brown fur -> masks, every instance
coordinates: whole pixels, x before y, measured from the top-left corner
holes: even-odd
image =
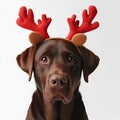
[[[32,73],[34,71],[34,75],[36,84],[36,90],[33,96],[32,102],[31,102],[26,119],[27,120],[88,120],[88,119],[82,98],[80,93],[78,90],[80,84],[81,72],[83,71],[84,78],[87,83],[88,81],[88,77],[96,68],[98,66],[99,60],[98,56],[97,56],[92,52],[83,46],[79,47],[77,47],[72,43],[63,39],[51,39],[43,41],[42,41],[38,44],[30,47],[23,52],[17,57],[17,61],[20,68],[29,74],[29,79],[31,79]]]

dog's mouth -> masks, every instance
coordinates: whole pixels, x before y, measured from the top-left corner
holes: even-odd
[[[66,103],[66,101],[63,96],[62,96],[56,95],[58,96],[53,97],[52,102],[53,104],[57,102],[61,102]]]
[[[57,102],[62,102],[63,104],[67,104],[71,102],[72,100],[72,94],[68,95],[70,96],[66,96],[63,94],[58,94],[56,95],[52,98],[52,102],[53,104]]]
[[[60,92],[55,93],[57,92],[53,93],[55,94],[51,93],[47,94],[43,94],[44,98],[44,99],[46,102],[50,102],[50,103],[54,104],[58,102],[60,102],[64,104],[67,104],[71,102],[73,97],[73,92],[71,92],[71,89],[70,91],[65,94],[66,93]]]
[[[59,101],[60,102],[64,104],[67,104],[71,102],[73,97],[74,92],[73,94],[74,89],[72,84],[71,83],[71,78],[70,80],[69,76],[65,76],[65,75],[62,76],[58,74],[57,74],[50,76],[50,79],[48,79],[48,82],[46,82],[45,88],[43,92],[43,96],[45,101],[47,102],[51,102],[53,104]]]

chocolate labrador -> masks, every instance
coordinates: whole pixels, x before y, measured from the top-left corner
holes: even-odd
[[[83,75],[86,82],[88,82],[88,76],[95,70],[98,65],[99,61],[99,58],[94,53],[83,46],[78,47],[73,44],[73,43],[61,38],[50,38],[49,40],[45,40],[36,45],[33,45],[17,56],[17,62],[21,69],[29,74],[29,80],[31,79],[32,73],[33,71],[36,85],[36,90],[33,95],[32,101],[29,108],[27,115],[26,120],[88,120],[88,119],[83,101],[81,95],[79,91],[80,81],[82,71],[83,71]]]

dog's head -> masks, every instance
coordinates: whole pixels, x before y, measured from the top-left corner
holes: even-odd
[[[19,13],[19,17],[17,20],[17,24],[22,27],[34,31],[38,32],[39,33],[34,33],[30,36],[30,40],[33,45],[27,49],[17,57],[17,62],[21,69],[29,74],[29,79],[31,79],[32,73],[33,71],[34,73],[37,89],[43,93],[43,97],[46,102],[50,102],[54,103],[57,100],[59,100],[66,104],[70,102],[72,99],[74,95],[75,91],[77,91],[80,83],[81,73],[83,71],[84,78],[87,83],[88,81],[88,76],[95,70],[98,65],[99,61],[99,58],[92,52],[83,46],[81,46],[85,43],[86,39],[85,35],[80,33],[84,33],[95,29],[99,26],[99,22],[92,22],[97,13],[97,10],[95,6],[90,6],[89,8],[89,12],[86,11],[88,10],[83,10],[83,14],[82,15],[83,19],[83,23],[79,26],[79,20],[76,20],[76,15],[74,15],[70,18],[68,18],[68,22],[70,29],[70,31],[66,39],[56,38],[50,38],[47,32],[47,29],[51,21],[51,18],[47,18],[45,14],[42,15],[42,20],[38,19],[38,23],[37,25],[34,21],[34,16],[32,10],[33,9],[29,9],[27,14],[27,10],[26,7],[21,7]]]
[[[23,70],[29,74],[29,79],[31,79],[32,71],[34,72],[35,78],[36,83],[37,87],[43,94],[44,99],[49,102],[54,102],[57,100],[62,100],[64,104],[65,103],[69,103],[72,100],[74,93],[77,89],[79,87],[81,74],[81,73],[83,69],[83,73],[85,81],[88,82],[88,75],[92,73],[95,69],[97,66],[99,62],[99,58],[92,52],[83,46],[77,47],[71,42],[68,41],[64,39],[56,38],[51,38],[48,40],[43,41],[36,45],[32,46],[19,55],[18,54],[17,60],[18,64],[22,70]]]

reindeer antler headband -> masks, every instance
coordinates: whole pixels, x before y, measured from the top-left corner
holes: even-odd
[[[83,9],[82,16],[83,20],[80,26],[79,24],[80,20],[76,20],[76,14],[72,15],[72,17],[67,19],[69,26],[70,30],[68,36],[67,35],[66,39],[71,41],[72,42],[76,45],[79,46],[83,45],[86,41],[86,36],[82,33],[88,32],[97,28],[98,26],[99,28],[99,23],[97,22],[92,23],[93,20],[97,13],[97,10],[95,6],[89,6],[89,10],[87,12],[86,8],[84,11]],[[42,16],[42,19],[38,19],[38,23],[36,24],[34,21],[34,15],[32,9],[28,9],[28,13],[25,6],[24,6],[20,8],[19,13],[19,17],[16,22],[18,25],[26,29],[31,30],[36,32],[38,33],[32,33],[30,36],[30,40],[32,44],[36,44],[42,40],[44,40],[48,38],[50,38],[49,33],[48,35],[47,29],[49,25],[50,24],[52,19],[47,17],[44,13]]]

